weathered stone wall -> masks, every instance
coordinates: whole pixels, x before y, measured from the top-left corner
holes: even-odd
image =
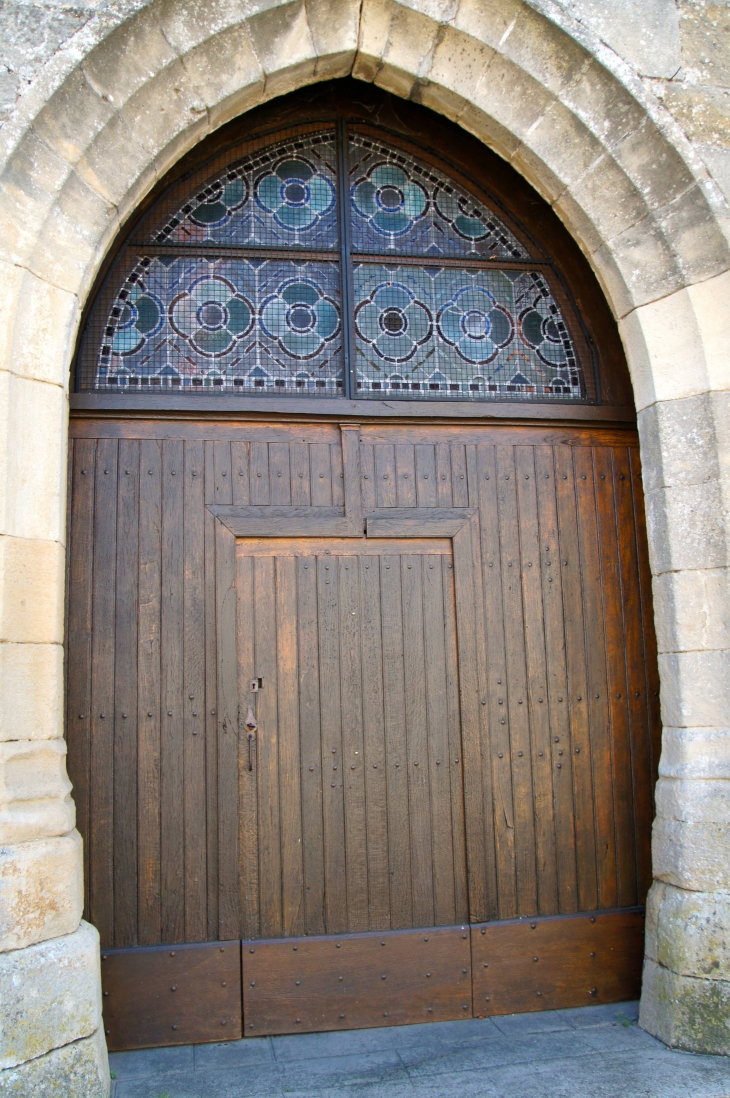
[[[730,601],[728,595],[730,252],[728,248],[730,15],[727,5],[680,0],[355,0],[107,0],[69,5],[53,0],[43,4],[0,3],[5,66],[0,82],[4,120],[0,142],[0,811],[0,985],[23,986],[27,1001],[10,997],[0,1053],[0,1094],[104,1095],[108,1087],[99,1020],[98,971],[91,958],[93,930],[80,923],[81,859],[63,763],[62,668],[67,402],[70,360],[82,305],[117,228],[160,176],[204,135],[257,103],[309,82],[350,74],[431,106],[479,137],[512,163],[549,201],[582,247],[604,287],[624,339],[639,415],[660,658],[664,728],[642,1023],[670,1043],[730,1053],[730,729]]]

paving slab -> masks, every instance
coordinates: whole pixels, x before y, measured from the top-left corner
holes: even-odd
[[[111,1054],[109,1063],[114,1074],[112,1098],[730,1098],[730,1058],[671,1051],[638,1027],[638,1003],[624,1003],[567,1010],[345,1032],[254,1038],[222,1043]]]

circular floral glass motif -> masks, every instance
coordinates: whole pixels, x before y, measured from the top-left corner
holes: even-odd
[[[296,358],[311,358],[321,351],[325,343],[333,339],[339,330],[339,315],[334,302],[326,296],[315,282],[309,279],[292,279],[282,284],[263,302],[260,312],[260,323],[265,333],[277,342],[283,351]]]
[[[430,339],[433,329],[432,315],[426,306],[417,300],[414,293],[405,285],[398,283],[385,283],[376,287],[368,298],[359,305],[355,314],[356,330],[361,339],[371,345],[380,358],[390,362],[405,362],[413,356],[419,347]]]
[[[303,158],[293,159],[289,158],[281,161],[274,170],[260,177],[256,185],[256,199],[261,207],[274,217],[278,224],[288,231],[300,231],[308,229],[320,218],[332,209],[335,203],[335,191],[331,182]]]
[[[353,187],[352,195],[354,207],[361,216],[367,219],[378,232],[388,235],[402,235],[410,229],[414,221],[423,216],[428,206],[428,195],[421,185],[411,180],[405,171],[397,165],[384,163],[375,166],[366,177]]]
[[[495,357],[500,349],[511,341],[514,330],[512,320],[506,309],[496,303],[495,297],[481,286],[469,286],[459,290],[439,312],[437,319],[439,333],[445,341],[455,347],[459,355],[470,363],[487,363]]]
[[[189,218],[196,224],[206,227],[210,227],[224,224],[230,217],[233,211],[243,206],[248,198],[248,186],[245,179],[234,172],[230,172],[227,178],[216,181],[196,196],[199,205],[192,210]]]
[[[170,307],[170,319],[174,330],[187,339],[196,351],[211,358],[226,354],[235,342],[250,332],[254,322],[254,310],[249,301],[241,295],[229,281],[220,277],[203,277],[192,284],[189,290],[175,298]]]
[[[567,366],[565,347],[567,333],[560,317],[555,317],[548,311],[546,316],[540,309],[541,302],[523,311],[519,318],[520,332],[525,343],[535,350],[542,362],[551,367],[558,368]]]
[[[141,287],[134,287],[128,294],[125,300],[120,299],[111,311],[110,323],[116,325],[111,347],[114,354],[129,355],[139,350],[147,339],[161,327],[164,315],[164,307],[158,298]]]

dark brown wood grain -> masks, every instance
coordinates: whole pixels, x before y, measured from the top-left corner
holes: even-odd
[[[101,969],[103,1002],[103,1021],[107,1046],[111,1052],[137,1048],[195,1044],[239,1039],[242,1035],[240,957],[240,941],[221,941],[203,944],[102,951]]]
[[[467,1018],[471,1016],[471,972],[468,926],[455,926],[417,930],[395,931],[242,943],[242,963],[245,1036],[326,1031]]]
[[[478,1017],[574,1007],[633,1000],[639,996],[644,948],[644,914],[642,909],[629,909],[624,911],[506,921],[471,927],[474,1014]]]

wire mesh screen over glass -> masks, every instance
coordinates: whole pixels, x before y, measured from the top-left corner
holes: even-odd
[[[129,236],[98,296],[85,330],[79,361],[78,388],[112,392],[245,393],[360,397],[364,399],[594,401],[594,383],[582,330],[554,266],[525,233],[467,187],[432,164],[365,132],[346,133],[341,127],[255,142],[203,167],[169,189]]]

